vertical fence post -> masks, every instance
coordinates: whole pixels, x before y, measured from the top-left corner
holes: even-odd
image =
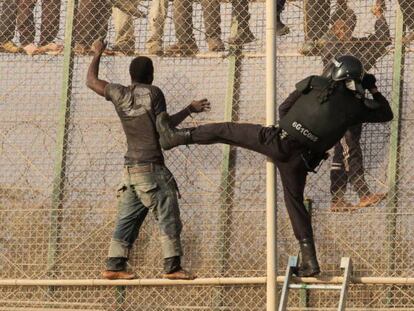
[[[267,247],[267,276],[266,289],[267,297],[266,299],[267,311],[276,311],[278,298],[277,285],[276,279],[277,273],[277,238],[276,181],[276,171],[274,163],[268,159],[266,166],[266,209]],[[276,31],[276,14],[277,9],[275,0],[266,0],[266,121],[267,125],[274,125],[276,121]]]
[[[307,308],[309,303],[309,290],[305,288],[299,290],[299,304],[300,308]],[[312,219],[312,212],[313,204],[313,200],[308,198],[305,198],[304,203],[305,207],[309,214]]]
[[[392,99],[391,106],[395,117],[391,123],[390,145],[388,171],[388,187],[389,189],[387,199],[387,236],[388,256],[387,261],[388,275],[392,276],[395,269],[395,255],[397,228],[398,196],[398,179],[399,171],[400,147],[401,115],[403,82],[402,78],[404,74],[405,51],[403,42],[404,30],[403,16],[400,7],[397,5],[396,24],[395,47],[393,69]],[[392,305],[392,288],[387,295],[387,304]]]
[[[225,276],[228,266],[232,220],[232,212],[234,201],[235,167],[236,155],[236,147],[228,145],[223,145],[223,155],[221,167],[220,198],[220,206],[218,238],[219,264],[220,276]],[[235,122],[239,120],[239,104],[242,51],[241,47],[237,46],[231,46],[229,51],[228,62],[228,72],[227,87],[225,103],[224,122]],[[222,288],[218,288],[215,306],[218,311],[223,309],[225,301],[224,292]],[[236,20],[233,20],[231,31],[232,35],[236,35],[238,26]]]
[[[70,117],[70,108],[72,87],[73,65],[73,30],[75,9],[77,0],[67,0],[66,18],[65,22],[63,67],[62,78],[61,101],[59,110],[59,114],[56,144],[56,150],[52,199],[52,208],[50,214],[50,226],[48,247],[47,268],[48,275],[51,277],[56,277],[56,260],[58,253],[61,226],[61,215],[63,203],[66,166],[67,147],[68,129]]]

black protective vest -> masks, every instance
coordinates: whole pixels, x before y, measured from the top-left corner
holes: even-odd
[[[313,151],[322,154],[333,147],[343,136],[350,125],[361,112],[363,104],[363,98],[357,94],[347,89],[343,83],[336,85],[333,90],[329,90],[332,80],[318,76],[312,76],[303,80],[296,85],[296,89],[302,94],[285,116],[279,121],[279,126],[287,132],[293,138]]]

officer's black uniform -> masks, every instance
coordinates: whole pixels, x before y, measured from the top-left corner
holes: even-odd
[[[313,93],[303,94],[303,90],[294,90],[279,108],[280,116],[280,127],[266,127],[250,124],[222,123],[216,123],[198,126],[191,131],[192,144],[208,144],[223,143],[238,146],[258,152],[273,159],[280,173],[284,192],[285,202],[296,238],[300,240],[313,237],[312,229],[309,215],[303,203],[304,199],[304,191],[307,173],[311,169],[312,163],[305,163],[304,159],[309,155],[313,158],[307,160],[318,162],[323,158],[326,151],[333,147],[338,140],[342,137],[349,126],[361,123],[387,122],[391,120],[393,115],[388,102],[379,92],[374,95],[374,99],[378,104],[378,109],[370,109],[364,105],[363,99],[355,97],[353,92],[340,85],[336,89],[330,97],[330,106],[326,102],[327,110],[324,116],[308,102],[312,100]],[[316,88],[311,83],[324,78],[310,77],[304,80],[310,82],[309,87]],[[304,110],[303,108],[307,103],[310,109]],[[313,127],[307,128],[306,123]]]
[[[165,149],[170,149],[176,145],[191,144],[208,144],[223,143],[238,146],[258,152],[272,158],[280,172],[284,192],[285,202],[295,236],[300,241],[301,249],[306,249],[312,268],[305,267],[303,275],[309,276],[319,273],[313,241],[313,234],[309,215],[304,205],[304,192],[307,173],[315,168],[320,162],[326,153],[344,134],[349,126],[366,122],[386,122],[391,120],[393,115],[388,102],[379,92],[375,93],[370,108],[365,104],[365,99],[358,93],[347,89],[344,81],[335,82],[331,79],[318,76],[310,76],[297,84],[296,89],[284,102],[280,107],[280,118],[279,127],[264,127],[260,125],[248,124],[224,123],[207,124],[190,129],[178,130],[168,127],[168,115],[160,114],[157,119],[157,129],[160,135],[161,146]],[[362,64],[358,61],[360,65],[362,74]]]

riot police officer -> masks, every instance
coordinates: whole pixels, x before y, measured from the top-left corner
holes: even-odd
[[[178,145],[223,143],[238,146],[264,154],[274,161],[280,173],[284,194],[285,202],[295,236],[298,239],[301,251],[301,262],[295,273],[299,276],[313,276],[321,273],[317,259],[310,217],[303,203],[307,173],[314,170],[325,156],[326,152],[338,142],[350,126],[362,123],[386,122],[392,120],[393,114],[387,100],[377,89],[375,76],[368,74],[364,76],[363,66],[359,59],[352,56],[342,56],[332,61],[329,76],[310,76],[296,84],[296,89],[279,108],[281,118],[278,127],[266,127],[252,124],[216,123],[180,130],[170,127],[168,114],[162,113],[157,118],[157,129],[160,135],[160,144],[166,151]],[[373,99],[365,99],[365,89],[372,93]]]

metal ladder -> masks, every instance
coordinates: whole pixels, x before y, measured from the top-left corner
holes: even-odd
[[[285,277],[280,299],[278,311],[286,311],[288,300],[289,289],[308,289],[331,290],[340,290],[340,297],[339,302],[338,311],[345,311],[347,294],[348,286],[349,285],[352,273],[352,262],[349,257],[345,257],[341,258],[341,269],[344,270],[343,281],[341,285],[323,284],[291,284],[293,272],[293,269],[297,267],[298,257],[296,256],[290,256],[289,259]]]

